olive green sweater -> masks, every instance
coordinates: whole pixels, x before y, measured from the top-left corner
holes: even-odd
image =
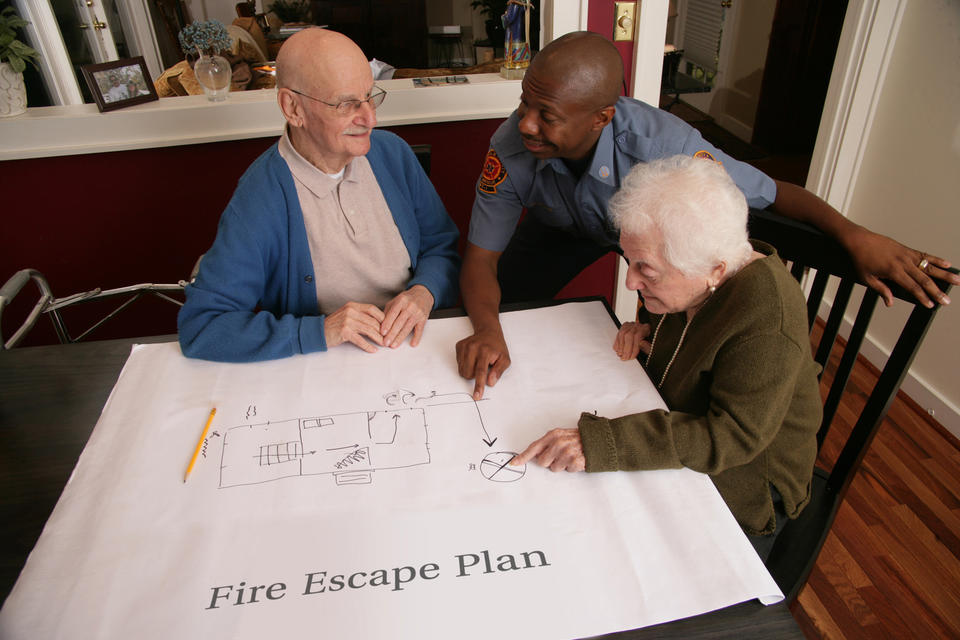
[[[769,483],[781,493],[787,515],[794,519],[807,502],[816,450],[815,435],[823,415],[817,380],[819,366],[812,360],[803,294],[770,245],[754,241],[754,248],[768,257],[751,262],[719,287],[695,315],[660,391],[670,411],[657,410],[611,419],[583,413],[579,422],[587,471],[644,470],[685,467],[708,474],[740,524],[749,535],[773,533],[775,518]],[[646,370],[656,385],[676,348],[687,317],[683,312],[665,316]],[[656,328],[661,316],[652,316],[652,326]]]

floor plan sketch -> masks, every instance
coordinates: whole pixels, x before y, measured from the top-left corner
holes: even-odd
[[[330,474],[337,485],[370,484],[376,471],[429,464],[431,460],[428,413],[432,405],[464,405],[464,421],[471,423],[475,419],[479,426],[478,433],[489,448],[496,440],[487,433],[478,404],[468,393],[438,394],[435,390],[424,396],[403,389],[399,389],[383,396],[385,409],[303,417],[246,424],[227,428],[223,436],[219,488],[258,484],[290,477]],[[481,471],[486,478],[501,481],[522,477],[522,472],[489,470],[491,462],[483,461]],[[513,457],[498,453],[497,466]],[[248,419],[258,414],[252,404],[246,412]]]
[[[364,484],[372,481],[372,471],[426,464],[430,462],[429,442],[424,409],[395,409],[384,411],[360,412],[306,417],[275,422],[239,426],[228,429],[224,437],[220,479],[220,488],[266,482],[293,476],[332,474],[338,484]]]

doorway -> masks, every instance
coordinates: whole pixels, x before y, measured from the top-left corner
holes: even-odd
[[[701,131],[706,139],[736,158],[750,163],[776,178],[799,184],[805,184],[848,0],[758,0],[747,5],[741,0],[677,0],[673,5],[666,37],[682,49],[690,31],[698,41],[716,42],[715,73],[710,77],[709,56],[699,55],[694,62],[682,61],[689,73],[696,74],[702,67],[713,85],[708,93],[685,95],[670,111]],[[704,23],[715,30],[705,37],[702,33]],[[704,15],[715,18],[712,23],[703,19]]]

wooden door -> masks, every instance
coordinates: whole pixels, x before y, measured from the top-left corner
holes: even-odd
[[[811,153],[814,147],[848,0],[779,0],[774,18],[752,139],[752,143],[774,153]]]

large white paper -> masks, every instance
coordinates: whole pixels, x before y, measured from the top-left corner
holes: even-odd
[[[514,364],[479,403],[471,399],[472,384],[457,374],[453,345],[472,331],[468,318],[429,321],[422,344],[368,354],[350,346],[274,362],[233,365],[184,359],[175,343],[135,347],[67,486],[0,615],[0,637],[13,638],[325,637],[378,638],[425,637],[488,638],[491,634],[530,638],[573,638],[644,626],[702,613],[755,598],[771,603],[783,598],[707,477],[688,470],[606,474],[554,473],[533,465],[517,469],[503,464],[549,428],[575,426],[581,410],[612,416],[663,406],[638,363],[618,361],[611,348],[616,331],[601,303],[581,303],[501,315]],[[196,466],[186,484],[182,476],[212,406],[218,410]]]

